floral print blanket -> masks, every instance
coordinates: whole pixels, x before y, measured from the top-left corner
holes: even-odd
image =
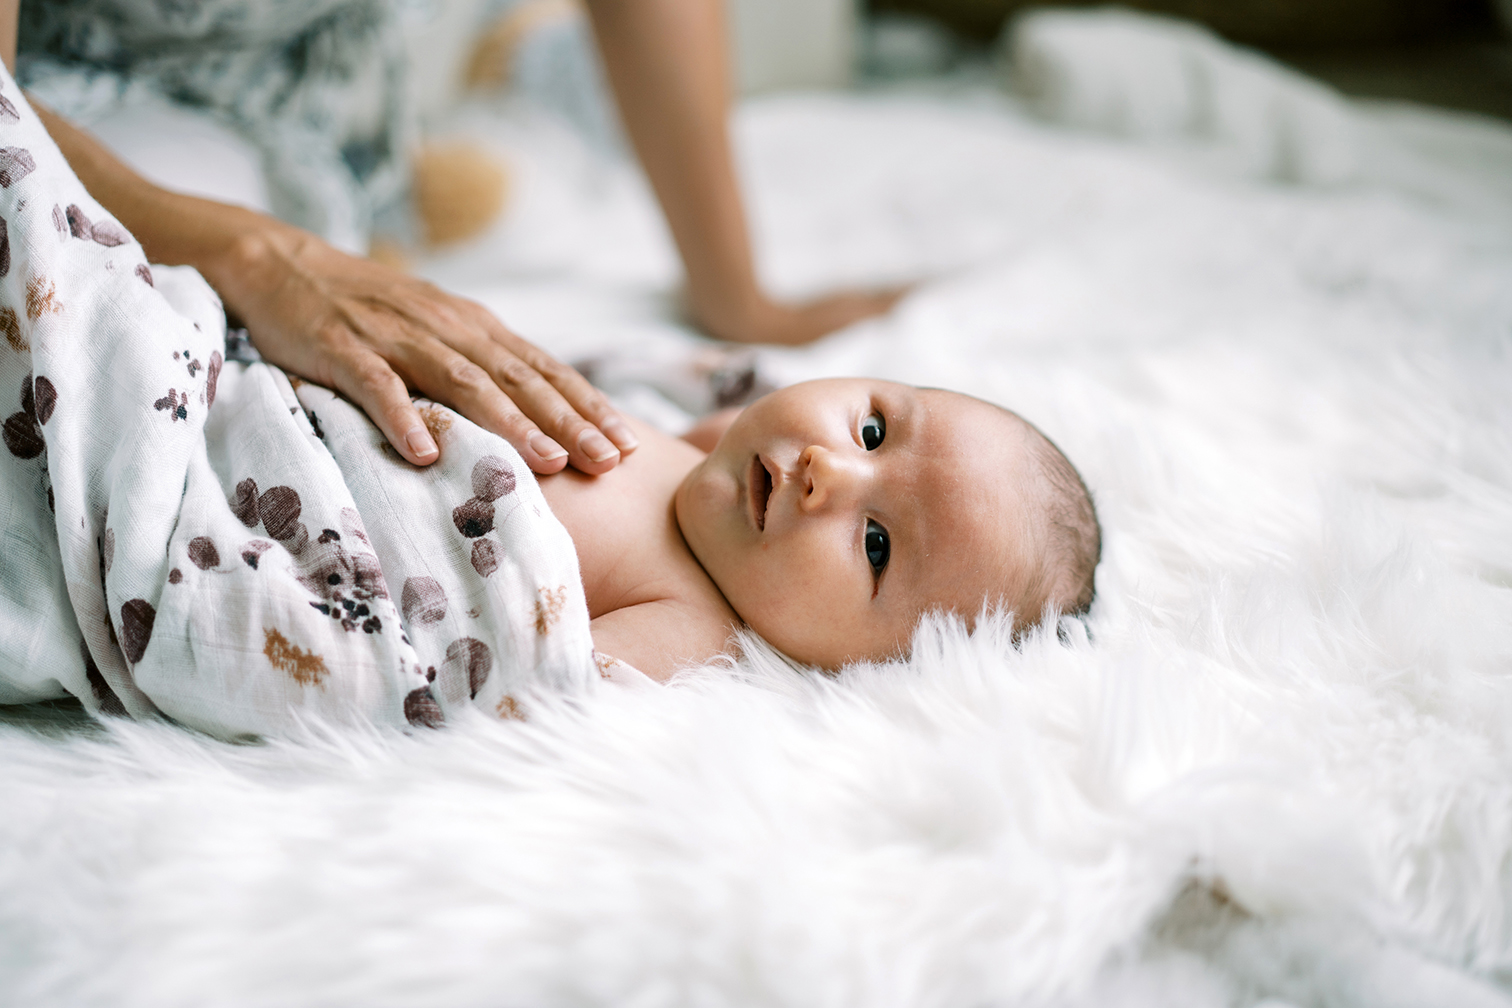
[[[534,690],[582,690],[598,682],[576,554],[526,466],[507,443],[437,405],[421,408],[442,447],[442,460],[423,470],[403,462],[361,412],[332,393],[263,364],[225,360],[225,319],[215,293],[189,268],[149,267],[138,244],[89,197],[7,73],[0,70],[0,414],[4,417],[0,491],[0,704],[74,696],[95,713],[172,719],[222,737],[274,735],[307,718],[433,726],[468,706],[511,717]]]

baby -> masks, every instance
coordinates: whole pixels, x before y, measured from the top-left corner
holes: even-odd
[[[1075,469],[1040,431],[1008,410],[961,394],[867,379],[811,381],[777,391],[681,440],[636,423],[641,446],[612,471],[595,477],[570,470],[540,478],[543,492],[576,544],[596,648],[658,679],[727,650],[734,631],[746,626],[793,659],[832,670],[850,662],[902,654],[921,615],[943,609],[970,619],[986,604],[1012,610],[1021,629],[1047,610],[1082,613],[1091,603],[1101,536],[1090,497]]]

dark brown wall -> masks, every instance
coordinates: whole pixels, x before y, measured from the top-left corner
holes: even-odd
[[[1181,16],[1202,22],[1232,41],[1268,48],[1327,47],[1412,44],[1495,32],[1491,0],[1123,0],[1123,6]],[[970,37],[989,39],[995,36],[1011,13],[1035,5],[1031,0],[869,0],[872,10],[923,14],[937,18]],[[1094,3],[1067,0],[1057,6],[1090,6]]]

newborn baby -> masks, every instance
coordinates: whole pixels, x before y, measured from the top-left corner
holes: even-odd
[[[1091,602],[1101,537],[1091,499],[1075,469],[1040,431],[1008,410],[961,394],[867,379],[809,381],[768,394],[734,416],[723,433],[704,427],[709,452],[637,423],[640,447],[615,469],[596,477],[569,470],[540,478],[542,490],[577,547],[596,649],[659,679],[726,651],[735,632],[745,625],[793,659],[832,670],[850,662],[902,654],[921,615],[943,609],[971,620],[985,604],[1013,611],[1018,629],[1038,621],[1044,612],[1083,613]]]

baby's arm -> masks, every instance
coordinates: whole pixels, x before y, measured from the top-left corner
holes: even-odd
[[[699,420],[681,439],[706,453],[712,452],[715,446],[726,431],[740,414],[745,407],[731,407],[708,415]]]

